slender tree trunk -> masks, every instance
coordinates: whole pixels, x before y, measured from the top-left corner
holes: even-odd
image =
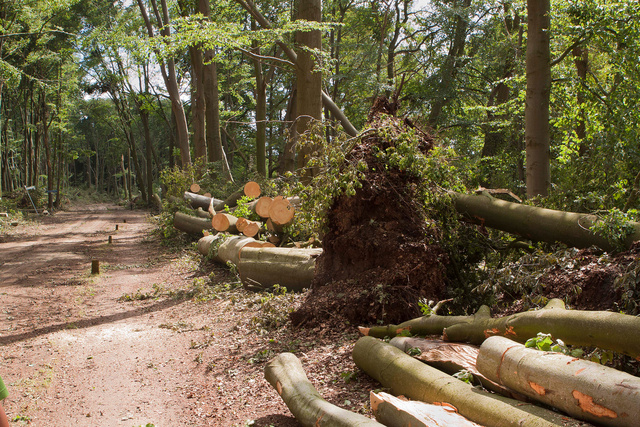
[[[175,119],[177,134],[177,142],[180,150],[182,166],[185,167],[191,164],[191,158],[189,144],[189,132],[186,117],[180,96],[174,60],[169,58],[164,62],[159,59],[161,72],[170,100]],[[170,36],[169,20],[168,11],[166,0],[161,0],[162,14],[161,18],[157,5],[156,0],[151,0],[155,15],[158,22],[162,29],[161,32],[163,36]],[[138,0],[138,4],[150,38],[154,38],[154,33],[153,28],[145,7],[142,0]],[[162,57],[156,51],[158,58]]]
[[[549,34],[550,26],[550,0],[527,0],[528,22],[528,33],[526,57],[527,83],[525,109],[526,178],[527,195],[530,197],[547,195],[550,184],[550,151],[549,104],[551,85],[550,50],[550,38]]]
[[[266,80],[263,71],[262,65],[260,59],[254,58],[255,87],[256,107],[256,168],[259,175],[265,177],[266,175],[266,105]],[[257,42],[253,42],[253,52],[260,56],[260,49]],[[255,21],[252,21],[252,30],[256,31],[257,27]]]
[[[196,161],[199,159],[205,160],[206,156],[207,148],[205,136],[205,91],[203,81],[203,59],[202,52],[198,47],[190,46],[189,51],[191,61],[192,73],[192,79],[191,83],[192,87],[192,118],[193,132],[194,150]]]
[[[580,141],[579,152],[580,156],[584,156],[587,151],[587,147],[583,140],[586,138],[586,114],[584,108],[584,103],[586,102],[584,88],[586,87],[589,62],[588,48],[578,45],[573,50],[574,61],[580,85],[577,92],[577,102],[579,110],[579,117],[575,132],[577,137]]]
[[[317,56],[306,49],[314,49],[321,50],[321,32],[317,30],[296,33],[296,42],[299,47],[297,53],[296,75],[297,85],[297,130],[299,135],[308,131],[314,120],[322,120],[322,72],[313,69],[319,67]],[[322,0],[297,0],[297,19],[303,19],[309,21],[321,22],[322,14]],[[307,144],[298,151],[297,168],[305,168],[315,148],[312,144]],[[315,175],[314,170],[305,170],[304,175],[308,177]]]

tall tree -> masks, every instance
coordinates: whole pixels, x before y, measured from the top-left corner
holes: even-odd
[[[550,38],[549,34],[550,26],[550,0],[527,0],[528,30],[526,54],[526,65],[527,83],[525,108],[526,179],[527,195],[531,197],[539,195],[546,196],[550,185],[550,144],[549,105],[551,85]]]

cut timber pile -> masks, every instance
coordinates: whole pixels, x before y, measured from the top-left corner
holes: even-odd
[[[264,375],[266,380],[271,384],[281,397],[297,420],[304,426],[331,427],[383,427],[383,425],[362,415],[348,411],[331,404],[325,401],[308,379],[298,358],[291,353],[281,353],[269,362],[265,367]]]

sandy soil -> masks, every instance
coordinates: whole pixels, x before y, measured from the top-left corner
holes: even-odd
[[[262,370],[269,358],[281,351],[294,351],[300,358],[311,381],[326,399],[345,408],[368,414],[368,390],[379,386],[357,371],[349,353],[357,337],[356,333],[318,329],[294,330],[283,318],[278,301],[237,288],[219,292],[209,291],[210,283],[234,281],[227,269],[203,264],[192,248],[176,253],[162,247],[150,233],[153,227],[146,213],[104,204],[81,206],[10,229],[0,227],[0,373],[11,392],[4,406],[14,425],[61,426],[298,426],[285,405],[263,377]],[[99,259],[102,273],[91,276],[91,259]]]

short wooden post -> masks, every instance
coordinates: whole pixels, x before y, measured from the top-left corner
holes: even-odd
[[[111,244],[112,244],[112,237],[110,234],[108,237],[108,243]]]
[[[123,223],[126,223],[128,221],[125,219],[123,219]]]
[[[96,275],[99,274],[99,260],[95,259],[93,259],[91,265],[91,273],[92,275]]]
[[[117,223],[115,226],[115,230],[117,231],[119,227],[119,226]]]

